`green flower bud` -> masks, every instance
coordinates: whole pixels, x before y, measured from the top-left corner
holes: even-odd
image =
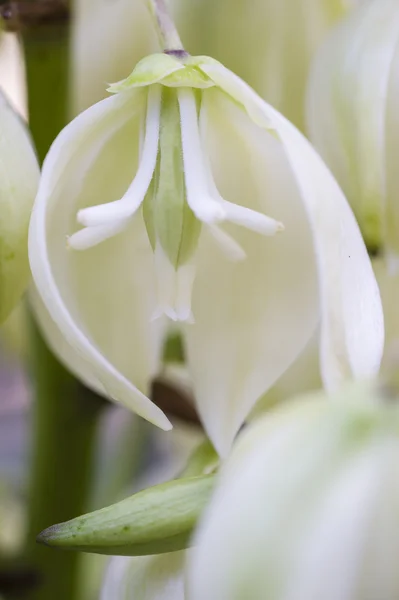
[[[4,96],[0,94],[0,254],[0,323],[4,321],[19,301],[27,286],[30,277],[27,246],[29,220],[39,180],[39,168],[35,153],[27,130],[23,122],[6,101]]]
[[[52,546],[72,550],[76,550],[108,555],[137,556],[166,553],[184,549],[189,545],[190,539],[198,518],[207,503],[214,485],[214,476],[206,475],[176,480],[146,489],[118,503],[64,523],[54,525],[43,531],[37,538],[39,542]]]

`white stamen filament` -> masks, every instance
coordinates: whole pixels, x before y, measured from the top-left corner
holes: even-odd
[[[124,218],[123,220],[107,225],[85,228],[68,237],[67,240],[67,246],[75,250],[85,250],[95,246],[121,232],[129,224]]]
[[[248,208],[227,201],[221,197],[213,178],[207,155],[203,150],[200,130],[198,120],[195,98],[191,89],[181,88],[178,93],[181,121],[181,131],[187,198],[188,204],[198,219],[208,224],[214,224],[226,220],[251,230],[267,236],[272,235],[284,229],[283,224],[263,214]],[[204,131],[206,118],[201,108],[201,130]],[[222,236],[218,235],[219,242]]]
[[[136,175],[128,189],[122,198],[115,201],[92,207],[83,209],[78,212],[78,221],[85,226],[90,227],[109,224],[110,221],[116,221],[132,217],[141,205],[152,179],[156,164],[158,149],[160,123],[161,103],[161,85],[153,85],[149,86],[147,106],[145,135],[140,162]]]
[[[207,177],[204,163],[198,124],[197,111],[195,99],[193,91],[188,88],[178,88],[178,95],[181,123],[181,133],[185,179],[186,187],[187,201],[191,209],[197,218],[206,223],[212,223],[219,222],[225,219],[225,214],[223,209],[218,202],[213,199],[209,193],[207,183]]]

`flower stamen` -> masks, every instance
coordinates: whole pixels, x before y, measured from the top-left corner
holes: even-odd
[[[109,224],[112,221],[118,221],[122,219],[129,219],[137,212],[143,201],[153,176],[157,160],[160,124],[161,104],[161,86],[155,85],[149,87],[148,95],[146,119],[146,127],[141,157],[137,173],[127,191],[121,199],[111,202],[83,209],[78,212],[78,221],[87,227],[92,227]]]
[[[240,205],[229,202],[222,197],[219,192],[213,178],[208,158],[204,153],[198,121],[196,102],[192,90],[181,88],[178,93],[181,121],[181,130],[187,201],[191,209],[199,220],[207,224],[216,224],[226,220],[266,236],[273,235],[284,229],[283,224],[263,214]]]

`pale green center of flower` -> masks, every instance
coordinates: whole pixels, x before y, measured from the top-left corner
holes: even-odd
[[[141,206],[148,236],[155,255],[155,266],[158,284],[158,308],[154,317],[164,314],[175,321],[192,321],[191,306],[191,296],[195,273],[194,258],[202,226],[203,225],[232,260],[241,260],[245,258],[244,250],[219,226],[227,220],[263,235],[273,235],[284,228],[281,223],[253,210],[231,203],[222,198],[213,179],[208,157],[204,151],[204,142],[201,138],[195,92],[190,88],[164,88],[157,84],[149,86],[144,139],[136,176],[121,199],[78,211],[78,221],[86,227],[69,237],[69,246],[77,250],[83,250],[96,245],[124,230]]]

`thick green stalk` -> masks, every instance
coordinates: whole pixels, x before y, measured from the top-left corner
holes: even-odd
[[[26,596],[30,600],[75,600],[78,596],[78,584],[80,555],[55,552],[35,544],[36,535],[47,526],[79,515],[86,511],[90,485],[90,470],[93,445],[98,417],[105,402],[86,389],[61,366],[46,346],[36,326],[32,323],[32,374],[35,390],[33,424],[33,439],[27,551],[28,564],[37,570],[39,585]],[[48,20],[24,32],[23,39],[26,61],[30,126],[41,162],[53,140],[68,120],[69,34],[68,19],[62,19],[52,25]]]

